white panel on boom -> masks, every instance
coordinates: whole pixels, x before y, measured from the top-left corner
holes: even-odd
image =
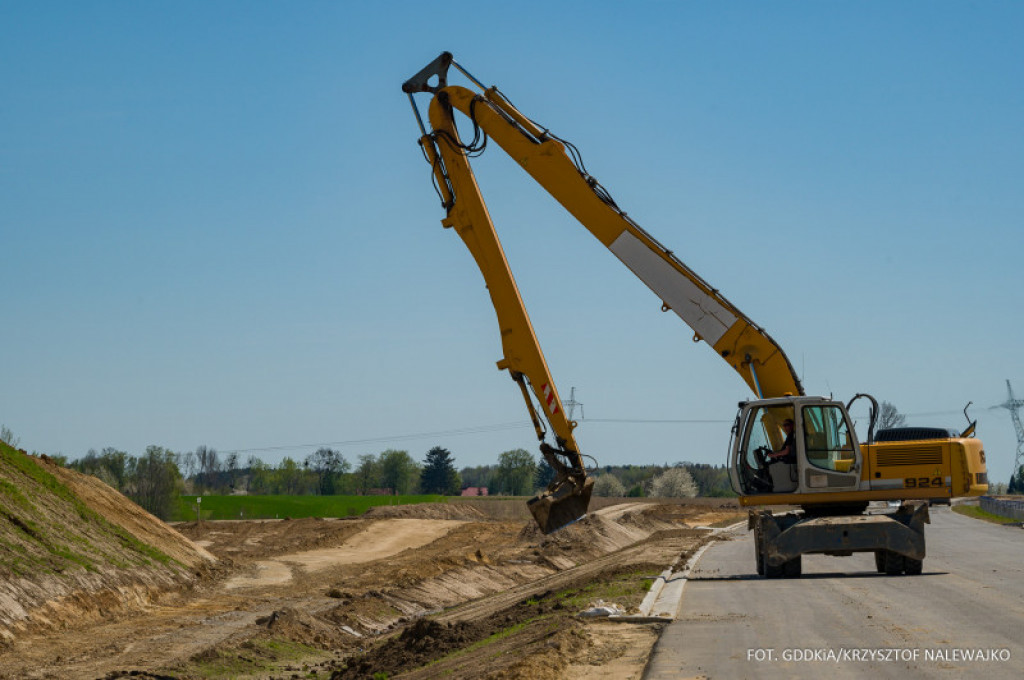
[[[736,316],[700,288],[692,281],[634,235],[625,231],[611,244],[610,249],[616,256],[706,342],[713,346],[737,320]]]

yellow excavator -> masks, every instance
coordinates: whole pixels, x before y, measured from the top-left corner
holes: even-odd
[[[507,370],[522,392],[544,457],[557,473],[549,488],[529,501],[529,508],[542,531],[548,534],[585,516],[593,483],[573,433],[577,423],[568,419],[469,162],[493,140],[660,298],[662,311],[673,311],[692,329],[694,342],[704,342],[738,373],[757,399],[742,402],[732,431],[729,458],[730,477],[742,505],[760,508],[750,512],[750,528],[755,531],[757,572],[771,577],[800,575],[800,555],[814,552],[841,555],[873,550],[879,571],[918,574],[924,554],[923,524],[928,521],[928,503],[903,502],[895,513],[875,515],[864,512],[870,501],[909,501],[983,494],[988,488],[981,442],[973,437],[973,424],[962,433],[911,428],[873,433],[877,404],[866,394],[871,403],[868,442],[859,444],[847,404],[806,394],[787,355],[769,335],[621,210],[604,187],[587,171],[576,147],[522,114],[497,87],[486,87],[445,52],[403,84],[420,130],[419,142],[446,214],[441,225],[454,229],[472,254],[482,274],[498,318],[503,354],[497,368]],[[456,111],[470,121],[473,135],[468,141],[457,131]],[[775,515],[763,506],[800,505],[801,512]],[[450,69],[455,68],[473,87],[448,84]],[[422,118],[415,94],[430,95],[427,119]]]

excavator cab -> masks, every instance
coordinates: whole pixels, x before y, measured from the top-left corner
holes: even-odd
[[[740,496],[765,496],[813,494],[857,490],[863,457],[846,407],[841,403],[818,397],[786,397],[740,403],[730,446],[730,475],[734,489]],[[793,442],[796,448],[795,460],[773,459],[769,455],[782,449],[786,440],[783,423],[793,420]]]

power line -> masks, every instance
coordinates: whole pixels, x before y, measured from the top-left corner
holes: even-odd
[[[903,413],[899,414],[909,418],[912,417],[927,417],[934,416],[957,415],[962,415],[963,411],[935,411],[931,412]],[[868,418],[868,413],[859,414],[855,414],[851,412],[850,415],[856,418]]]
[[[581,421],[581,423],[610,423],[633,424],[714,424],[730,423],[734,421],[731,420],[715,419],[637,419],[595,418],[590,418]]]
[[[444,430],[402,434],[337,441],[254,447],[223,450],[224,454],[237,454],[282,451],[328,447],[340,447],[413,440],[434,437],[443,437],[462,436],[519,429],[532,428],[532,423],[528,421],[518,421]],[[731,423],[731,420],[711,419],[639,419],[591,418],[580,421],[581,423],[620,424],[714,424]]]
[[[529,421],[521,421],[512,423],[503,423],[437,431],[404,434],[370,438],[326,442],[259,447],[227,450],[222,453],[249,453],[278,451],[325,447],[339,447],[373,443],[381,443],[395,441],[405,441],[430,437],[457,436],[533,427]]]
[[[224,450],[225,454],[237,454],[312,449],[324,447],[343,447],[392,442],[407,441],[432,437],[451,437],[532,428],[532,424],[528,421],[509,422],[443,430],[401,434],[346,440],[288,445],[265,446]],[[697,418],[679,419],[619,418],[582,418],[579,424],[619,424],[640,425],[675,424],[690,425],[713,424],[731,424],[733,419],[703,419]],[[918,417],[948,415],[957,415],[959,411],[936,411],[907,414],[903,414],[909,417]]]

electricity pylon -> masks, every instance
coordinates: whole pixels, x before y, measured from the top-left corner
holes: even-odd
[[[581,419],[585,417],[583,411],[583,404],[575,400],[575,387],[571,387],[570,398],[564,403],[568,410],[567,415],[570,421],[573,419],[574,411],[577,406],[580,408]]]
[[[1008,400],[996,407],[1007,408],[1010,412],[1012,421],[1015,429],[1017,441],[1017,446],[1013,471],[1011,477],[1011,484],[1016,478],[1019,483],[1019,472],[1024,462],[1024,430],[1019,413],[1019,409],[1024,406],[1024,400],[1016,398],[1014,394],[1009,380],[1007,378]]]

